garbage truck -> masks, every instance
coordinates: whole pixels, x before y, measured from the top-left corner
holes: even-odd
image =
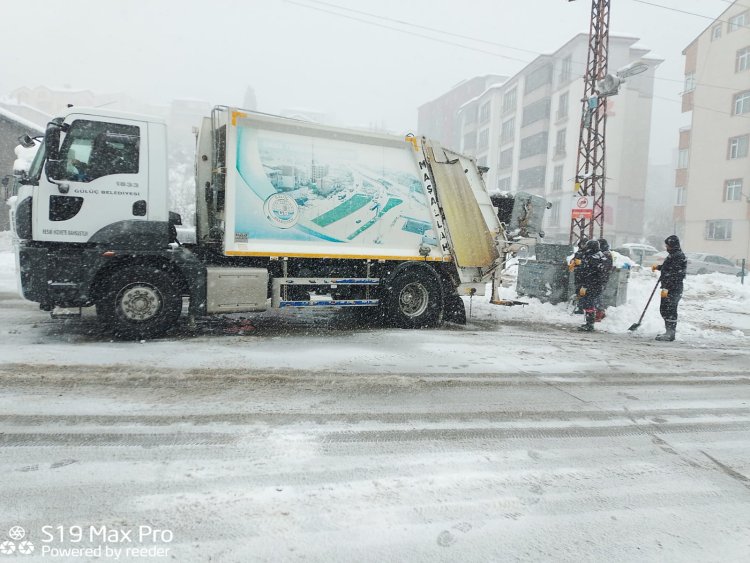
[[[97,316],[116,337],[153,338],[173,327],[184,313],[189,322],[205,315],[263,311],[270,308],[358,307],[402,328],[435,327],[445,320],[466,322],[462,296],[485,295],[487,283],[496,279],[509,257],[524,247],[524,238],[499,220],[475,160],[420,136],[399,137],[342,128],[219,106],[196,128],[195,185],[196,208],[194,241],[179,241],[180,215],[169,210],[167,127],[162,119],[97,108],[71,108],[50,121],[29,171],[17,180],[20,185],[11,210],[21,296],[39,304],[42,309],[95,307]]]

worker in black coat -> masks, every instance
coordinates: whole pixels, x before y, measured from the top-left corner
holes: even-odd
[[[606,259],[600,250],[599,241],[591,240],[587,242],[581,259],[579,278],[581,285],[579,292],[580,299],[579,304],[583,308],[585,316],[585,324],[578,328],[583,331],[593,331],[597,310],[601,308],[601,298],[604,287]]]
[[[579,269],[588,239],[587,237],[582,236],[577,244],[577,248],[568,266],[569,271],[573,273],[575,294],[578,297],[581,286],[580,273]],[[574,311],[575,314],[583,314],[583,310],[580,305],[580,301],[579,301]]]
[[[655,337],[659,341],[674,341],[676,335],[677,317],[677,308],[683,292],[683,281],[686,275],[687,259],[681,248],[679,238],[675,235],[670,235],[665,240],[666,249],[669,254],[661,265],[653,265],[652,270],[661,270],[661,296],[660,313],[665,323],[665,333]]]

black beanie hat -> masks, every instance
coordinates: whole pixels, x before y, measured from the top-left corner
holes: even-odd
[[[664,241],[666,245],[672,248],[676,249],[680,249],[680,242],[679,238],[675,235],[670,235]]]
[[[607,240],[603,238],[600,238],[598,242],[599,242],[600,250],[604,252],[608,251],[610,248]]]

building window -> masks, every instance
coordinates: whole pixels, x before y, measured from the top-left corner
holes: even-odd
[[[741,201],[743,183],[741,179],[731,179],[726,181],[725,186],[725,201]]]
[[[543,131],[543,132],[526,137],[521,140],[520,146],[519,159],[523,159],[529,157],[540,154],[547,154],[548,138],[548,131]]]
[[[568,102],[569,96],[567,91],[559,96],[558,104],[557,119],[559,120],[567,117],[568,113]]]
[[[545,98],[534,103],[528,105],[524,107],[523,112],[522,122],[521,126],[523,127],[542,119],[548,119],[550,115],[550,106],[551,102],[550,98]]]
[[[554,152],[555,156],[564,156],[566,153],[566,129],[561,129],[557,131],[556,138],[556,143]]]
[[[506,143],[512,141],[514,137],[515,129],[515,120],[516,119],[512,118],[502,123],[501,130],[500,143]]]
[[[552,64],[546,64],[531,72],[526,77],[524,92],[527,94],[547,84],[550,84],[552,80]]]
[[[735,95],[734,100],[734,114],[739,115],[747,113],[750,113],[750,90]]]
[[[546,167],[544,166],[538,166],[525,169],[519,171],[518,186],[518,190],[526,190],[543,189],[545,181]]]
[[[463,142],[463,150],[472,150],[476,148],[476,136],[475,132],[471,132],[464,135]]]
[[[744,136],[734,137],[729,139],[728,158],[733,159],[743,158],[748,156],[748,146],[750,138],[750,135],[742,135]]]
[[[676,189],[676,193],[675,206],[684,206],[686,203],[686,187],[677,186]]]
[[[722,25],[720,22],[719,24],[713,27],[712,29],[711,36],[711,41],[716,40],[720,38],[722,34]]]
[[[568,55],[562,59],[559,81],[562,84],[569,82],[571,78],[572,74],[572,55]]]
[[[503,178],[499,178],[498,181],[498,190],[503,191],[510,191],[511,187],[511,177],[507,177]]]
[[[736,72],[744,71],[750,69],[750,47],[746,47],[737,51],[736,60]]]
[[[733,17],[729,18],[728,32],[730,33],[739,29],[743,27],[747,27],[750,23],[750,12],[746,11]]]
[[[678,153],[678,160],[677,169],[687,169],[689,164],[689,149],[680,149]]]
[[[558,166],[554,168],[553,175],[552,186],[551,184],[552,191],[561,191],[563,186],[563,166]]]
[[[503,97],[502,109],[502,113],[506,114],[515,110],[516,106],[516,97],[517,89],[513,87],[513,89],[505,93]]]
[[[477,109],[475,106],[467,108],[464,112],[464,124],[474,124],[477,120]]]
[[[481,106],[479,113],[479,122],[482,123],[489,121],[490,117],[490,112],[491,106],[490,108],[491,103],[489,101]]]
[[[499,168],[504,169],[510,168],[512,166],[513,158],[513,148],[511,148],[500,152],[499,159]]]
[[[558,199],[557,201],[553,201],[550,209],[549,218],[549,226],[559,226],[560,222],[560,202]]]
[[[478,150],[486,149],[489,144],[489,129],[487,128],[479,132],[478,141]]]
[[[732,220],[708,220],[706,223],[706,229],[705,238],[708,240],[731,240],[732,236]]]
[[[696,83],[695,77],[695,73],[689,73],[685,75],[684,85],[684,89],[683,94],[694,90]]]

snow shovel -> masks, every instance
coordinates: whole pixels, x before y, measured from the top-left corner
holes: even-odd
[[[633,331],[637,330],[641,323],[649,306],[652,299],[661,280],[661,275],[656,283],[640,317],[637,323],[630,326],[628,330]]]

